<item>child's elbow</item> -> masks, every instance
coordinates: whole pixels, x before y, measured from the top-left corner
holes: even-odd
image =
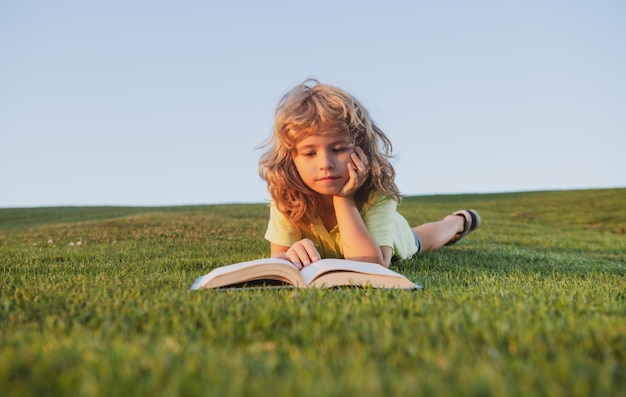
[[[383,266],[387,268],[389,267],[392,259],[393,253],[391,247],[381,247],[381,251],[382,261],[379,263]]]

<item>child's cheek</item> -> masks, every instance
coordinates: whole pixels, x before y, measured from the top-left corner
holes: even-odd
[[[343,160],[345,174],[346,173],[347,175],[348,171],[348,164],[353,164],[352,155],[353,152],[346,152],[346,156]]]

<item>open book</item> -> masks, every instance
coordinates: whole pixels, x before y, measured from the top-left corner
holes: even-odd
[[[191,291],[203,288],[231,288],[253,286],[292,286],[298,288],[314,287],[319,288],[327,288],[339,286],[370,286],[374,288],[390,288],[413,289],[421,287],[400,274],[378,264],[353,261],[342,259],[323,259],[313,263],[299,271],[290,261],[277,258],[266,258],[232,264],[217,268],[205,275],[198,277],[191,287]]]

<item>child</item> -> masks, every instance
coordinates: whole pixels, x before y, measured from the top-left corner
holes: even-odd
[[[370,118],[368,113],[356,99],[341,89],[312,80],[308,80],[294,88],[281,99],[276,110],[273,134],[265,145],[268,149],[259,160],[259,173],[266,181],[272,198],[269,223],[265,237],[270,243],[272,256],[289,260],[300,269],[322,258],[333,257],[376,263],[388,267],[392,259],[406,259],[420,251],[440,249],[444,245],[453,244],[480,225],[480,217],[475,210],[461,210],[438,221],[411,228],[406,220],[395,210],[402,197],[394,181],[395,172],[389,160],[392,150],[391,142]]]

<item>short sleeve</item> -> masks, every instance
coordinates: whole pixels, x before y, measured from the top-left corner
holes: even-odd
[[[270,206],[270,215],[267,229],[265,235],[265,239],[272,243],[283,246],[290,247],[296,242],[302,239],[300,230],[293,226],[285,216],[277,208],[273,201]]]
[[[397,210],[398,201],[382,196],[375,199],[371,207],[364,206],[361,212],[364,222],[374,240],[378,246],[382,246],[391,247],[394,257],[402,259],[408,258],[417,252],[414,233],[406,220]]]
[[[397,202],[384,196],[381,196],[375,200],[371,207],[364,206],[364,210],[362,210],[362,216],[365,224],[372,237],[378,246],[383,246],[394,247],[394,225],[391,221],[395,215],[397,207]]]

